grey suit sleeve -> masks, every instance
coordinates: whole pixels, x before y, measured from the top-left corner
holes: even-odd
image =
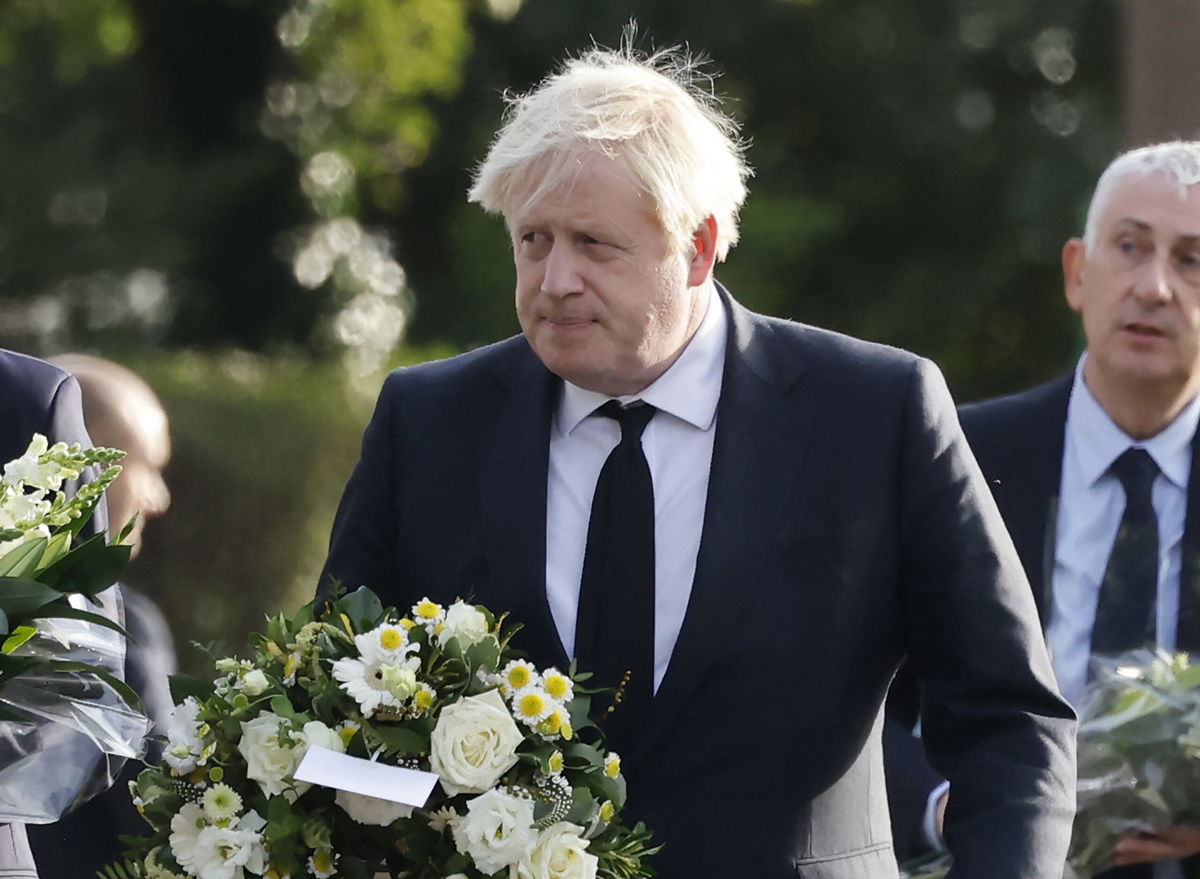
[[[1060,878],[1074,810],[1074,713],[1058,694],[1028,583],[997,509],[959,427],[955,409],[938,371],[926,362],[917,367],[910,388],[903,455],[902,534],[907,643],[910,661],[923,686],[922,735],[931,764],[952,784],[943,836],[955,859],[954,877]]]

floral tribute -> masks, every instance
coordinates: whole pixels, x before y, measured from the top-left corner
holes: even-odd
[[[253,659],[222,658],[215,665],[218,676],[212,683],[174,681],[178,703],[160,765],[144,770],[130,786],[136,805],[154,832],[147,839],[129,839],[131,859],[106,871],[109,877],[240,879],[247,876],[370,879],[378,874],[409,879],[630,879],[655,875],[646,860],[655,850],[643,825],[628,829],[618,818],[626,792],[619,757],[579,738],[590,727],[581,675],[532,665],[508,646],[515,629],[486,608],[457,601],[447,608],[424,599],[402,616],[364,588],[326,603],[318,616],[307,606],[293,617],[276,616],[253,640]],[[435,773],[440,784],[425,805],[408,805],[299,781],[294,776],[309,747],[317,746],[384,764]]]
[[[1064,879],[1086,879],[1113,868],[1115,844],[1123,834],[1158,831],[1174,825],[1200,824],[1200,668],[1187,653],[1171,654],[1160,650],[1140,649],[1111,657],[1091,656],[1091,678],[1079,707],[1076,810]],[[953,862],[948,854],[936,853],[903,865],[902,879],[945,879]]]
[[[75,545],[75,539],[109,485],[122,470],[114,463],[124,457],[124,452],[108,448],[83,449],[77,444],[49,443],[45,437],[36,433],[23,456],[5,464],[0,479],[0,688],[18,676],[92,673],[112,685],[126,701],[136,704],[137,698],[123,683],[95,664],[57,657],[52,650],[19,649],[30,644],[48,618],[74,619],[121,631],[114,622],[99,613],[70,604],[73,593],[92,599],[114,583],[128,561],[129,547],[119,545],[124,533],[111,546],[99,535]],[[69,498],[63,488],[66,481],[78,479],[90,467],[97,475]]]

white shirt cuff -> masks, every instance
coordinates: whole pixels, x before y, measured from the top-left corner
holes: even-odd
[[[937,825],[937,810],[939,801],[948,791],[950,787],[950,781],[944,781],[931,791],[928,797],[924,814],[923,825],[923,830],[926,840],[935,851],[945,850],[945,844]]]

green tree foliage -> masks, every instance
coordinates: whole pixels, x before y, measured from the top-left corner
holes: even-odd
[[[677,0],[597,6],[530,0],[510,22],[480,21],[464,87],[440,110],[441,132],[426,163],[408,174],[411,198],[399,218],[399,250],[417,295],[416,338],[449,338],[468,346],[516,331],[511,307],[511,259],[501,223],[465,203],[464,191],[499,119],[501,90],[530,88],[568,50],[618,43],[622,27],[636,10],[644,48],[685,43],[712,56],[730,111],[742,120],[756,174],[743,216],[743,239],[717,275],[751,307],[914,349],[939,361],[963,399],[1029,384],[1066,367],[1076,350],[1077,332],[1061,296],[1057,254],[1064,240],[1079,230],[1085,201],[1096,176],[1116,147],[1115,12],[1112,4],[1069,0],[820,0],[746,0],[735,8]]]
[[[296,344],[318,350],[363,339],[344,328],[332,335],[322,328],[363,292],[402,302],[403,279],[386,236],[357,224],[360,184],[382,206],[397,201],[402,171],[425,154],[437,125],[426,103],[430,95],[448,96],[458,85],[460,67],[470,47],[465,0],[121,0],[14,0],[0,8],[0,160],[5,182],[0,219],[0,295],[4,299],[2,342],[36,351],[94,343],[113,335],[180,345],[231,345],[256,350]],[[335,245],[326,271],[314,270],[311,244],[324,223],[337,219]]]

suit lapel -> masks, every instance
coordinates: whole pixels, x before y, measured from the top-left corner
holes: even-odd
[[[480,597],[493,611],[510,611],[513,621],[523,625],[513,644],[537,657],[539,662],[553,662],[566,669],[567,656],[557,633],[546,598],[545,575],[546,501],[550,429],[559,383],[543,366],[522,338],[513,339],[514,352],[505,369],[497,371],[494,391],[481,405],[479,428],[476,432],[481,536],[487,561],[486,594]]]
[[[963,422],[972,448],[988,481],[1028,578],[1043,626],[1049,621],[1056,540],[1056,524],[1064,445],[1066,413],[1073,379],[1069,376],[1033,390],[1019,409],[984,403],[979,409],[969,405],[963,409]]]
[[[730,633],[730,601],[742,585],[763,582],[756,569],[768,561],[765,539],[779,532],[778,523],[786,500],[794,510],[798,474],[812,414],[797,398],[796,387],[802,369],[792,354],[774,345],[770,326],[733,302],[726,291],[717,285],[729,319],[729,333],[701,540],[688,608],[667,671],[654,700],[651,721],[639,745],[642,753],[663,733],[700,684],[706,670],[718,654],[713,645],[713,633],[724,630],[726,637],[739,637]],[[779,437],[789,437],[787,445]]]

